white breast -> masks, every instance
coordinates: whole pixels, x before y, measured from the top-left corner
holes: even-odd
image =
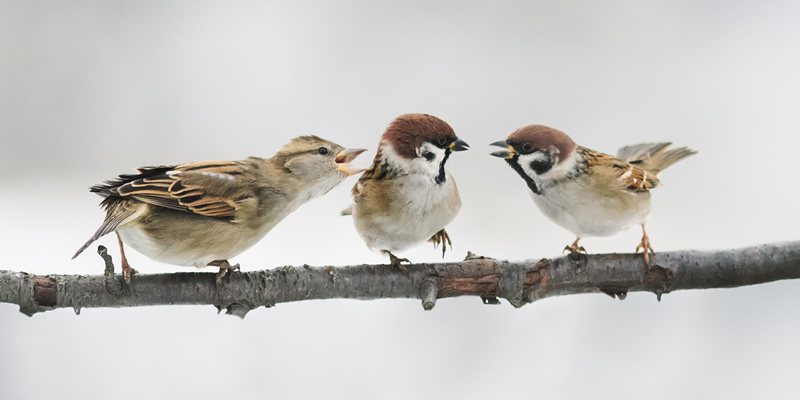
[[[357,230],[369,247],[376,250],[400,251],[426,241],[452,221],[458,213],[461,207],[461,201],[454,181],[449,174],[445,183],[438,185],[428,182],[420,182],[413,176],[407,176],[398,178],[403,189],[397,191],[397,203],[406,205],[390,214],[373,214],[367,215],[359,214],[359,207],[355,206],[353,215]]]
[[[559,184],[545,188],[543,194],[539,195],[531,193],[532,198],[545,216],[560,226],[570,231],[578,237],[599,236],[608,236],[614,234],[634,225],[645,223],[650,211],[650,192],[627,193],[622,191],[618,193],[591,189],[591,178],[585,177],[563,182]]]

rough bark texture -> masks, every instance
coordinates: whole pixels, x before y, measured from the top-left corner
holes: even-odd
[[[470,255],[463,262],[408,265],[406,273],[386,265],[366,265],[339,267],[280,267],[276,269],[228,274],[220,284],[215,284],[215,273],[186,273],[135,275],[128,285],[114,272],[110,257],[102,246],[97,250],[106,262],[105,274],[96,276],[62,275],[35,276],[22,272],[0,271],[0,302],[19,304],[21,312],[30,315],[56,308],[71,307],[78,313],[82,307],[124,307],[181,304],[211,304],[241,317],[258,306],[271,307],[279,303],[315,299],[348,298],[354,299],[419,298],[426,310],[432,309],[439,298],[469,295],[480,296],[486,304],[496,304],[502,297],[516,307],[547,297],[571,294],[601,292],[624,299],[629,291],[650,291],[658,296],[675,290],[737,287],[800,277],[800,241],[763,245],[733,250],[711,251],[680,251],[659,253],[652,257],[650,267],[646,268],[641,254],[606,254],[590,255],[573,253],[560,258],[511,262]]]

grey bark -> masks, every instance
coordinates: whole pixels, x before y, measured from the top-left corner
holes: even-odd
[[[386,265],[365,265],[338,267],[285,266],[271,270],[231,273],[219,284],[215,284],[215,273],[185,273],[134,275],[130,285],[114,272],[112,260],[101,245],[98,251],[105,260],[105,274],[96,276],[68,275],[35,276],[22,272],[0,270],[0,302],[19,304],[21,312],[29,315],[57,308],[71,307],[78,313],[83,307],[126,307],[160,305],[210,304],[242,317],[251,310],[260,306],[271,307],[279,303],[316,299],[347,298],[351,299],[418,298],[426,310],[432,309],[437,299],[467,295],[480,296],[486,304],[496,304],[498,298],[503,298],[516,307],[551,296],[598,292],[624,299],[629,291],[649,291],[661,298],[662,294],[677,290],[737,287],[800,277],[800,241],[762,245],[734,250],[708,251],[678,251],[657,253],[652,257],[650,266],[645,266],[642,254],[570,254],[559,258],[511,262],[470,255],[463,262],[450,263],[414,264],[407,266],[407,273]]]

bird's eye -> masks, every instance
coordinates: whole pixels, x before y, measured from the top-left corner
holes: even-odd
[[[533,147],[530,143],[526,143],[522,146],[522,150],[525,152],[531,152],[533,151]]]
[[[437,141],[440,146],[444,146],[447,142],[447,138],[443,136],[439,136],[441,137],[438,137]]]
[[[324,147],[319,147],[317,151],[319,154],[324,155],[328,154],[328,149]]]
[[[426,150],[426,151],[423,152],[422,155],[427,161],[431,161],[435,158],[435,154],[432,152]]]

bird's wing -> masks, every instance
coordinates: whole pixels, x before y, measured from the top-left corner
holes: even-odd
[[[613,187],[618,185],[620,190],[635,192],[647,191],[659,187],[661,183],[655,175],[632,163],[616,157],[584,148],[580,148],[580,151],[587,163],[587,170],[600,181]]]
[[[366,178],[362,175],[353,187],[351,191],[352,199],[355,204],[360,203],[364,197],[368,195],[368,193],[373,192],[373,188],[377,187],[380,182],[370,178]],[[352,214],[352,206],[349,213]],[[342,215],[347,215],[343,213]]]
[[[248,161],[226,161],[224,162],[206,162],[192,163],[173,166],[159,166],[138,168],[136,174],[121,175],[117,178],[91,188],[92,191],[104,196],[115,196],[134,199],[149,204],[170,209],[192,213],[204,216],[230,220],[234,219],[242,201],[255,196],[252,184],[254,178],[252,172],[247,169]]]
[[[406,173],[394,167],[389,163],[384,160],[381,154],[381,150],[379,147],[378,152],[372,162],[372,164],[358,179],[351,192],[353,196],[353,202],[359,203],[364,196],[368,196],[372,198],[382,196],[385,188],[386,182],[404,175],[406,175]]]

